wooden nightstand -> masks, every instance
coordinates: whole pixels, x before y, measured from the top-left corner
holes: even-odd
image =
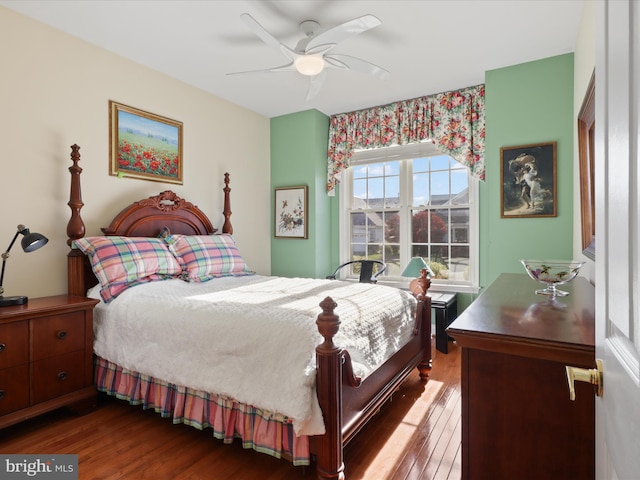
[[[0,429],[35,416],[65,406],[85,410],[95,406],[97,393],[93,377],[93,308],[99,301],[79,296],[62,295],[29,299],[27,304],[0,308]]]

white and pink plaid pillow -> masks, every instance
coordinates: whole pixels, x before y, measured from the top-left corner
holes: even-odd
[[[183,278],[190,282],[202,282],[214,278],[226,276],[241,276],[255,274],[246,265],[231,235],[227,234],[215,235],[198,235],[190,236],[175,234],[165,238],[169,246],[170,251],[175,255],[183,270]]]
[[[101,296],[106,303],[112,300],[129,287],[142,283],[170,278],[178,278],[182,272],[182,268],[174,256],[169,250],[163,239],[155,238],[108,236],[96,236],[78,239],[73,242],[73,246],[79,249],[89,257],[94,272],[101,286]]]

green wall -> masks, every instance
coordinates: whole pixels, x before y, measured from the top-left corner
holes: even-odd
[[[483,288],[492,283],[499,274],[505,272],[524,272],[519,260],[525,258],[572,259],[573,222],[573,53],[536,61],[489,71],[485,74],[486,98],[486,181],[480,191],[480,281]],[[500,218],[500,147],[552,142],[557,141],[557,217],[533,218]]]
[[[525,257],[570,259],[572,255],[573,213],[573,53],[489,71],[485,75],[486,97],[486,181],[480,187],[480,282],[482,287],[488,286],[502,272],[524,272],[518,260]],[[325,194],[328,117],[318,111],[312,110],[271,119],[271,187],[309,184],[310,204],[309,240],[287,240],[271,238],[271,262],[273,275],[324,277],[339,264],[339,214],[338,195],[330,198]],[[557,141],[557,217],[537,218],[500,218],[500,147],[542,143]],[[459,311],[463,310],[477,295],[465,294],[458,297]]]
[[[270,123],[271,147],[271,192],[277,187],[299,186],[308,185],[309,202],[308,217],[308,239],[283,239],[274,237],[275,209],[271,207],[271,274],[277,276],[323,278],[330,273],[331,265],[332,232],[331,225],[330,199],[326,194],[326,182],[329,117],[315,110],[308,111],[272,118]]]

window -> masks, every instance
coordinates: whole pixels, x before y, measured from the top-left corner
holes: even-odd
[[[408,282],[400,274],[413,256],[423,257],[434,273],[432,283],[438,290],[475,291],[478,284],[478,271],[477,181],[470,176],[466,167],[440,152],[430,143],[361,151],[354,154],[350,168],[346,171],[341,190],[341,260],[371,259],[385,261],[388,270],[378,280],[385,283]]]

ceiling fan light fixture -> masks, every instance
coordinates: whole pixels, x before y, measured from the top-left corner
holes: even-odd
[[[294,64],[297,71],[303,75],[312,76],[319,74],[323,70],[325,66],[325,62],[323,58],[318,56],[310,55],[303,55],[295,59]]]

